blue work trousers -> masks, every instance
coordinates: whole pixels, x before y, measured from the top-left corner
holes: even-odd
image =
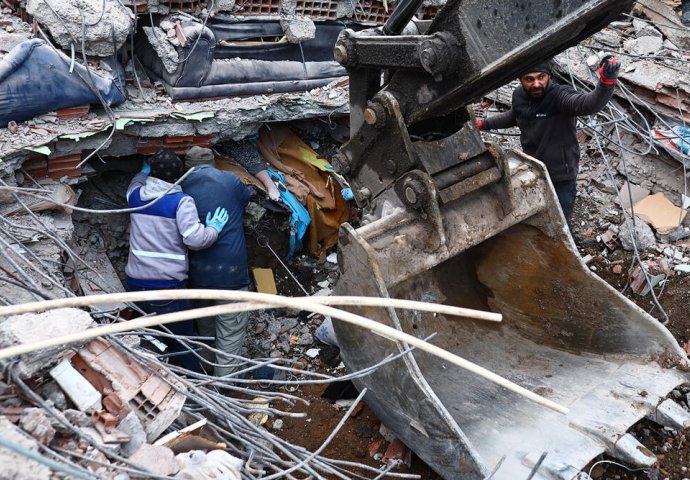
[[[164,300],[136,302],[136,305],[148,314],[155,314],[159,315],[181,311],[188,310],[192,308],[191,302],[185,298],[180,300]],[[171,353],[187,352],[172,357],[171,362],[189,370],[201,373],[202,371],[199,359],[192,353],[188,349],[185,345],[174,339],[166,338],[161,339],[168,347]],[[173,334],[183,336],[194,336],[194,320],[187,320],[185,321],[168,324],[166,326]],[[128,285],[127,290],[132,292],[157,290],[157,289],[137,287]],[[184,289],[187,285],[182,285],[176,288]]]

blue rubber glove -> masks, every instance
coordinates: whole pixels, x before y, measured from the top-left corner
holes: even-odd
[[[147,175],[150,175],[151,171],[151,168],[149,163],[148,158],[144,158],[143,163],[142,161],[141,173],[143,173]]]
[[[212,217],[210,212],[207,213],[206,220],[206,226],[213,228],[220,234],[221,230],[226,224],[228,222],[229,216],[226,209],[221,207],[217,207]]]

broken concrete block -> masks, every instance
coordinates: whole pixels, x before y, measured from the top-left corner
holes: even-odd
[[[679,50],[679,48],[673,43],[667,39],[665,39],[662,45],[664,49],[671,50]]]
[[[647,22],[637,19],[633,19],[632,24],[635,31],[635,36],[638,38],[648,36],[653,36],[661,38],[663,37],[662,33],[658,30],[652,25]]]
[[[683,254],[682,250],[670,246],[665,248],[664,247],[663,253],[666,257],[673,261],[678,262],[682,262],[685,258]]]
[[[179,58],[177,50],[168,40],[165,31],[158,27],[143,27],[143,30],[146,35],[149,42],[162,62],[167,72],[171,74],[177,71]]]
[[[614,31],[610,29],[605,29],[601,31],[596,33],[592,36],[592,40],[604,46],[609,47],[617,50],[620,46],[621,37],[619,33]]]
[[[620,227],[619,239],[624,249],[628,251],[633,250],[633,241],[631,238],[631,231],[634,232],[635,237],[634,238],[638,251],[644,251],[656,245],[656,240],[653,232],[649,225],[639,218],[636,218],[634,229],[632,225],[632,220],[623,222]]]
[[[337,3],[336,14],[336,18],[340,19],[343,18],[352,18],[355,14],[355,3],[347,1],[339,1]]]
[[[624,49],[631,54],[640,55],[645,55],[654,54],[660,51],[664,40],[660,37],[652,36],[645,36],[625,41],[624,44]]]
[[[33,16],[37,22],[47,28],[58,44],[65,49],[69,49],[73,43],[72,38],[76,39],[75,49],[80,52],[84,43],[86,54],[104,57],[115,54],[125,41],[130,33],[134,22],[134,13],[116,0],[65,0],[58,2],[46,2],[42,0],[28,0],[26,4],[26,11]],[[86,23],[85,36],[82,40],[83,22]]]
[[[235,0],[216,0],[213,2],[213,6],[212,13],[214,14],[220,12],[232,12],[235,6],[236,2]]]
[[[315,37],[316,29],[314,22],[310,18],[297,15],[282,15],[280,21],[281,27],[290,43],[299,43],[303,41],[311,40]]]
[[[180,468],[171,449],[167,447],[148,444],[145,443],[132,455],[128,458],[131,462],[136,464],[152,473],[160,475],[173,475],[178,472]]]
[[[51,469],[42,464],[4,447],[0,447],[0,480],[49,480],[52,475]],[[0,438],[35,452],[39,452],[37,442],[11,423],[7,418],[0,416]]]
[[[19,424],[22,429],[31,435],[40,442],[47,445],[53,440],[56,432],[51,423],[44,410],[40,408],[27,408],[21,417]]]
[[[63,413],[66,419],[73,425],[81,428],[91,426],[92,422],[89,416],[83,412],[78,410],[70,409],[66,409]]]
[[[280,3],[280,12],[281,16],[292,16],[296,15],[297,0],[282,0]]]
[[[657,234],[657,236],[662,243],[675,243],[686,238],[690,237],[690,230],[686,227],[680,226],[672,231],[666,234]]]
[[[56,382],[46,382],[41,388],[36,391],[46,400],[51,401],[56,408],[61,411],[67,409],[67,399],[64,393]]]
[[[7,347],[13,345],[30,343],[83,331],[95,325],[89,314],[83,310],[71,308],[62,308],[38,314],[29,313],[10,317],[4,320],[0,320],[0,347]],[[39,372],[52,366],[58,356],[66,348],[62,346],[42,350],[29,354],[22,355],[21,359],[16,368],[16,372],[23,378],[30,378]]]
[[[139,450],[142,445],[146,442],[146,432],[145,432],[141,422],[134,412],[130,412],[118,425],[118,429],[130,437],[130,441],[121,445],[121,454],[125,457],[129,457]]]

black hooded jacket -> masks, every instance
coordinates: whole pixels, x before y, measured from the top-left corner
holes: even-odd
[[[520,138],[523,151],[546,164],[552,183],[576,179],[578,172],[580,155],[576,132],[576,117],[595,114],[603,108],[612,96],[613,87],[600,84],[590,93],[582,94],[575,91],[571,86],[557,84],[551,79],[544,93],[540,98],[533,98],[525,92],[521,86],[515,89],[513,93],[511,110],[491,117],[483,121],[482,130],[500,129],[518,126],[521,132]]]

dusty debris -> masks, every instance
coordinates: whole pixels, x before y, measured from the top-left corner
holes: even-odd
[[[85,330],[94,325],[94,321],[87,312],[78,309],[64,308],[37,314],[26,314],[9,317],[0,321],[0,347],[7,347],[13,345],[31,343]],[[24,378],[29,378],[54,363],[57,355],[63,349],[54,347],[31,354],[23,355],[16,368],[17,373]]]
[[[2,471],[0,474],[0,478],[10,480],[49,480],[52,476],[52,471],[46,466],[32,459],[27,458],[26,456],[19,452],[11,450],[0,444],[0,465],[2,465]],[[6,417],[0,415],[0,438],[4,441],[36,453],[40,452],[36,441],[10,422]]]
[[[180,468],[176,461],[174,454],[169,448],[158,445],[143,444],[136,452],[129,457],[129,460],[151,472],[160,475],[173,475],[178,472]]]
[[[282,27],[289,42],[294,43],[298,43],[310,40],[315,37],[316,29],[314,22],[310,18],[296,15],[282,15],[280,22]]]
[[[85,54],[104,57],[116,54],[131,32],[134,22],[134,14],[115,0],[92,0],[88,1],[76,0],[65,0],[48,2],[43,0],[28,0],[26,6],[27,12],[33,16],[40,24],[46,28],[61,47],[68,50],[72,46],[78,51],[82,51],[82,43],[86,46]]]
[[[656,245],[656,239],[650,226],[642,218],[637,218],[633,223],[632,219],[624,221],[619,227],[618,239],[625,250],[632,251],[636,247],[641,252],[648,250]]]
[[[17,125],[21,138],[12,139],[0,132],[1,150],[10,154],[2,167],[13,175],[29,152],[19,150],[25,146],[45,146],[63,155],[94,149],[107,140],[101,152],[102,161],[94,157],[74,178],[81,183],[88,177],[94,180],[95,171],[105,165],[113,165],[129,155],[143,155],[171,145],[184,151],[197,142],[206,142],[203,146],[211,147],[231,138],[240,139],[248,133],[255,133],[263,121],[285,120],[300,117],[320,116],[330,124],[333,119],[327,114],[346,112],[347,88],[345,84],[335,85],[306,94],[268,95],[264,97],[234,98],[217,101],[170,103],[170,99],[142,78],[147,97],[155,99],[155,103],[145,104],[140,109],[131,101],[116,113],[119,126],[109,140],[108,121],[101,112],[91,112],[81,121],[45,120],[50,126],[43,123]],[[267,356],[280,357],[287,363],[304,352],[310,359],[309,366],[318,364],[322,355],[313,348],[314,337],[327,338],[314,333],[322,319],[319,315],[309,317],[265,312],[257,315],[252,340],[247,349]],[[83,244],[83,250],[78,250],[80,256],[103,277],[110,281],[105,282],[85,266],[71,264],[76,283],[83,293],[122,290],[122,285],[117,278],[117,261],[105,257],[122,248],[118,239],[126,236],[126,230],[117,231],[98,221],[91,221],[88,226],[81,224],[77,237]],[[141,449],[141,463],[149,470],[152,465],[151,450],[145,441],[152,441],[154,435],[146,435],[142,422],[133,411],[127,412],[126,408],[133,403],[148,414],[156,414],[156,408],[152,408],[137,396],[152,393],[143,389],[128,400],[107,394],[110,416],[102,415],[93,430],[105,444],[105,434],[119,436],[112,429],[113,417],[119,421],[115,428],[129,439],[124,443],[115,441],[108,446],[117,445],[119,454],[126,458]],[[595,182],[589,180],[598,173],[603,175],[604,169],[590,170],[582,181],[583,197],[590,198],[600,195],[608,202],[602,213],[594,212],[588,225],[593,231],[606,232],[601,237],[603,243],[611,252],[618,247],[614,225],[620,222],[622,211],[616,208],[610,196],[611,188],[601,191]],[[304,283],[305,292],[297,291],[301,295],[315,291],[330,292],[337,277],[335,252],[328,255],[324,248],[321,262],[325,256],[330,265],[326,266],[298,255],[287,267]],[[203,411],[218,430],[223,430],[231,419],[222,415],[221,410],[231,411],[238,408],[238,404],[227,404],[209,388],[201,391],[210,396],[212,405],[194,403],[193,395],[187,391],[187,404],[177,413],[174,406],[170,408],[178,422],[171,426],[176,430]],[[178,456],[177,461],[182,470],[177,474],[182,478],[203,478],[200,469],[205,465],[223,465],[229,476],[231,461],[225,458],[214,464],[208,459],[228,455],[213,449],[208,455],[190,454],[184,466]],[[157,371],[166,381],[151,387],[153,394],[171,382],[178,388],[184,380],[154,363],[150,353],[145,353],[142,360],[148,371]],[[655,191],[649,183],[657,179],[646,170],[650,160],[646,157],[638,160],[640,180],[633,185]],[[636,47],[630,47],[631,52],[642,43],[658,43],[647,38],[660,38],[653,27],[647,28],[639,23],[634,26],[638,42]],[[98,193],[103,208],[117,208],[120,198],[107,189]],[[281,265],[276,264],[274,272],[279,288],[295,282]],[[255,226],[268,215],[264,207],[255,205],[250,226]],[[178,30],[173,28],[161,29],[160,39],[175,48],[175,41],[180,42],[180,37],[169,37],[168,31]],[[72,412],[70,422],[83,428],[91,427],[83,418]],[[195,438],[208,449],[219,448],[224,443],[215,438],[204,443]],[[127,392],[125,399],[131,395],[128,388],[121,389],[100,385],[104,392]],[[593,261],[606,262],[606,255],[596,251],[592,256]],[[123,368],[103,375],[109,381],[127,369]],[[238,479],[244,459],[236,459],[234,472]],[[140,369],[134,369],[134,383],[141,382],[144,377]],[[271,423],[273,430],[282,430],[282,419],[274,419]],[[252,448],[263,448],[260,439],[251,436]],[[107,305],[113,316],[125,305]],[[166,10],[167,6],[156,6],[156,2],[148,2],[147,8]],[[607,41],[620,45],[620,37],[610,34]],[[107,360],[94,371],[105,373]],[[348,9],[348,2],[338,2],[338,9]],[[169,452],[165,451],[167,469],[171,470]],[[214,382],[209,378],[198,378],[195,383]],[[280,453],[291,447],[278,443]],[[235,447],[241,455],[247,454],[243,447]],[[300,374],[293,370],[287,374],[287,378]],[[95,200],[91,197],[85,205],[92,206]],[[613,269],[622,272],[622,265],[614,265]],[[82,214],[79,218],[94,217],[94,214]],[[85,363],[90,364],[94,359],[87,355]],[[682,264],[675,266],[677,272],[682,272]],[[17,183],[24,186],[32,184],[27,181]],[[136,354],[127,350],[127,354],[139,358]],[[53,216],[51,212],[44,212],[46,217]],[[270,459],[273,453],[263,452]],[[65,135],[77,135],[76,140]],[[652,246],[657,243],[652,234]],[[669,257],[678,261],[674,253]],[[82,155],[78,155],[78,164],[82,159]],[[125,381],[117,377],[118,384]],[[26,242],[37,242],[28,238]],[[105,456],[99,458],[109,462]],[[261,357],[253,354],[247,357]]]
[[[130,361],[125,351],[97,338],[78,351],[71,363],[104,395],[103,404],[106,410],[122,420],[133,410],[142,422],[149,443],[154,441],[179,415],[185,401],[185,396],[180,390],[183,386],[173,379],[167,380],[145,368],[142,364]]]
[[[143,27],[143,30],[152,46],[161,60],[166,70],[172,75],[178,68],[179,60],[179,56],[176,48],[169,40],[165,30],[159,27]]]

